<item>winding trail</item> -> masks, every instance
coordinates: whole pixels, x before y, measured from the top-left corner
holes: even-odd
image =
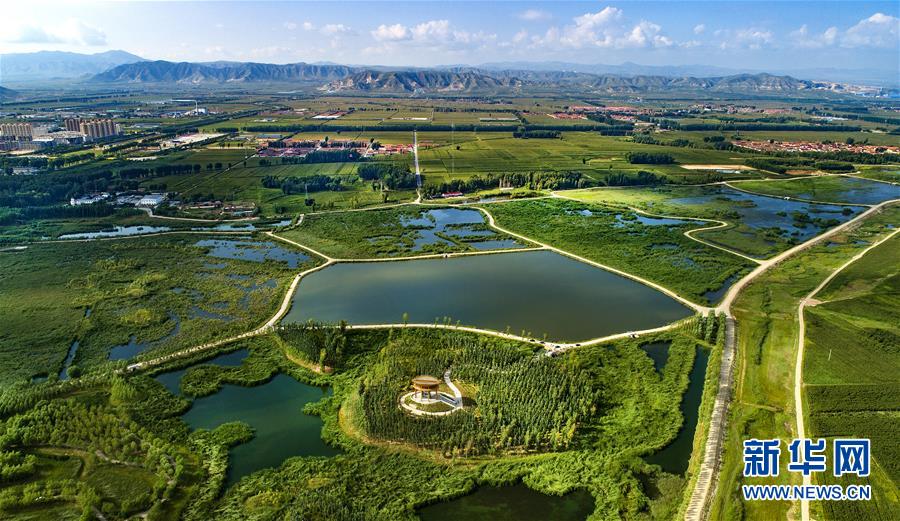
[[[805,322],[804,311],[807,306],[818,305],[814,297],[824,288],[842,271],[859,260],[872,250],[896,235],[900,230],[900,228],[868,246],[829,274],[820,284],[801,300],[797,310],[799,327],[794,380],[794,399],[797,433],[797,438],[806,438],[805,419],[803,400],[803,362],[805,346]],[[801,521],[810,521],[810,507],[807,498],[801,501]],[[811,485],[811,474],[804,474],[802,478],[804,487]]]
[[[462,406],[462,395],[457,387],[450,379],[451,369],[448,368],[443,375],[443,379],[445,383],[454,395],[454,405],[458,407]]]
[[[828,238],[855,226],[872,215],[879,213],[887,206],[900,203],[900,198],[883,202],[870,208],[852,219],[760,263],[758,267],[734,284],[729,290],[716,310],[726,315],[726,341],[723,351],[718,388],[697,479],[692,490],[685,516],[685,521],[702,521],[707,515],[710,501],[715,493],[724,449],[724,440],[727,424],[727,411],[734,382],[734,373],[733,369],[736,343],[736,324],[731,309],[733,302],[744,287],[769,269],[792,256]]]
[[[712,219],[655,215],[628,207],[633,211],[654,217],[667,217],[717,223],[713,226],[698,228],[685,232],[684,236],[701,243],[744,258],[757,264],[756,268],[732,285],[719,305],[714,308],[698,305],[657,284],[637,276],[596,262],[498,226],[492,214],[482,206],[474,207],[485,215],[491,228],[540,247],[514,250],[502,250],[498,252],[547,250],[637,281],[660,291],[699,313],[724,313],[726,318],[725,341],[719,375],[719,385],[714,403],[697,479],[693,486],[685,515],[686,521],[702,521],[707,515],[710,501],[716,490],[723,452],[728,410],[734,379],[734,366],[736,342],[736,323],[730,307],[742,290],[763,273],[790,257],[856,225],[890,205],[900,203],[900,198],[873,205],[852,219],[766,260],[755,259],[694,237],[694,233],[726,227],[729,223]],[[485,252],[463,252],[391,259],[335,259],[304,245],[267,231],[270,237],[286,242],[321,257],[326,262],[296,275],[284,297],[280,308],[266,323],[254,330],[232,337],[200,345],[150,360],[135,363],[126,367],[130,371],[141,370],[238,340],[270,332],[289,309],[297,286],[303,277],[339,262],[401,261],[409,259],[499,253],[495,251]],[[428,328],[470,332],[518,341],[543,344],[551,355],[576,347],[601,343],[613,340],[669,330],[680,326],[685,321],[679,321],[657,328],[632,332],[625,332],[575,343],[543,343],[532,338],[491,330],[440,323],[349,325],[348,329]],[[812,297],[828,284],[839,272],[900,231],[896,231],[866,248],[836,270],[799,303],[800,334],[795,372],[794,397],[799,438],[805,436],[802,399],[802,367],[805,327],[803,313],[805,306],[814,304]],[[423,205],[420,192],[415,201],[356,209],[313,212],[308,215],[342,212],[364,211],[409,205]],[[724,180],[707,185],[722,185],[754,195],[779,198],[769,194],[760,194],[735,187]],[[808,502],[801,502],[802,521],[809,521]],[[551,197],[579,200],[552,191]],[[818,201],[802,201],[823,204],[843,204]],[[304,215],[300,215],[297,225],[302,223]],[[462,206],[466,204],[446,204],[450,206]]]
[[[149,217],[157,219],[193,222],[224,224],[236,222],[242,222],[255,221],[259,220],[259,217],[248,217],[236,219],[211,219],[195,218],[172,216],[166,216],[154,214],[151,208],[138,208],[141,210],[146,212]]]
[[[731,181],[727,182],[723,182],[724,186],[747,194],[762,197],[766,197],[790,201],[797,202],[814,204],[838,206],[861,207],[871,207],[871,204],[857,203],[834,202],[806,199],[789,196],[781,196],[757,192],[737,187],[730,184],[735,181]],[[786,180],[777,179],[769,181],[789,181],[792,179],[784,179]],[[755,180],[759,182],[763,180]]]
[[[716,490],[723,452],[728,410],[734,379],[733,369],[736,344],[736,325],[731,307],[740,292],[751,282],[771,268],[798,253],[852,227],[888,206],[900,202],[897,198],[870,207],[850,220],[766,260],[753,259],[692,237],[691,233],[728,226],[727,222],[695,218],[682,218],[699,221],[716,222],[715,226],[694,229],[684,233],[688,238],[751,260],[758,265],[755,269],[731,286],[719,305],[713,308],[696,304],[670,290],[644,278],[599,263],[498,226],[491,212],[482,206],[473,207],[484,214],[492,228],[523,241],[538,245],[538,248],[481,252],[464,252],[419,256],[415,258],[431,258],[481,254],[489,254],[540,249],[547,250],[637,281],[671,297],[698,313],[705,314],[711,312],[722,313],[726,316],[725,344],[723,348],[718,387],[697,478],[693,486],[685,515],[686,521],[700,521],[706,518],[710,501]],[[281,307],[266,323],[254,330],[232,337],[204,344],[149,360],[128,365],[127,371],[141,370],[238,340],[270,332],[289,309],[297,287],[303,277],[339,262],[399,261],[412,258],[386,259],[335,259],[307,246],[267,231],[266,235],[299,247],[324,259],[324,263],[304,271],[295,276],[282,301]],[[549,354],[561,353],[572,348],[669,330],[681,326],[683,320],[656,328],[639,331],[619,333],[575,343],[544,343],[532,338],[487,329],[438,323],[349,325],[349,329],[425,328],[464,331],[517,341],[543,344]],[[802,365],[802,335],[795,377],[795,399],[797,403],[798,431],[802,433]],[[836,275],[836,271],[802,302],[800,316],[802,333],[802,309],[811,297]],[[342,211],[364,211],[416,203],[407,203]],[[866,249],[841,267],[839,271],[884,240]],[[808,506],[803,521],[808,521]],[[553,193],[554,197],[570,198]],[[302,214],[297,225],[303,222]]]
[[[485,214],[488,220],[488,224],[493,228],[521,240],[537,244],[543,248],[587,264],[631,279],[653,288],[667,295],[699,313],[705,314],[714,309],[707,306],[703,306],[693,302],[679,295],[673,291],[647,279],[597,262],[525,236],[499,226],[496,222],[492,214],[486,209],[477,205],[475,208]]]
[[[691,229],[684,232],[683,235],[688,238],[702,244],[748,260],[757,264],[761,263],[761,260],[693,236],[693,234],[705,231],[709,231],[726,227],[730,225],[728,222],[716,219],[670,215],[656,214],[631,206],[625,205],[620,206],[636,213],[650,217],[657,218],[685,220],[707,223],[716,223],[715,225]],[[585,201],[553,191],[550,196],[578,202],[587,203]],[[599,203],[605,206],[618,206],[608,203]]]

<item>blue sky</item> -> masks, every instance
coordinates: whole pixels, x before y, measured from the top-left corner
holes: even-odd
[[[653,65],[699,64],[773,70],[803,67],[818,67],[900,69],[900,2],[586,2],[121,2],[16,2],[6,2],[0,28],[0,52],[27,52],[53,49],[88,53],[120,48],[147,58],[186,61],[242,60],[278,63],[329,61],[351,64],[413,65],[474,64],[497,61],[556,61],[616,64],[628,61]]]

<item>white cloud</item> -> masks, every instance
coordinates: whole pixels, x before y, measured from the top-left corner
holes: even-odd
[[[299,26],[294,22],[287,21],[289,22],[284,22],[283,25],[286,29],[292,31],[294,30]]]
[[[349,27],[342,24],[325,24],[321,29],[322,34],[331,35],[342,33],[345,33],[350,31]]]
[[[530,21],[536,21],[547,20],[553,17],[549,12],[537,9],[529,9],[520,13],[519,13],[518,17],[523,20]]]
[[[448,20],[431,20],[411,26],[406,26],[402,24],[381,25],[371,32],[372,37],[383,45],[369,48],[369,52],[389,52],[392,45],[403,43],[424,48],[452,50],[479,46],[496,39],[496,35],[482,32],[471,32],[454,28]]]
[[[23,24],[9,23],[10,28],[4,29],[4,35],[0,37],[4,41],[12,43],[29,44],[58,43],[91,46],[101,46],[106,44],[106,35],[101,29],[91,26],[80,20],[72,18],[61,23],[41,26],[30,24]]]
[[[315,28],[313,24],[311,22],[307,21],[303,22],[302,26],[305,31],[310,31],[314,29]]]
[[[698,35],[703,33],[704,32],[706,28],[705,24],[697,24],[693,29],[693,33]]]
[[[555,46],[575,48],[593,47],[622,49],[627,48],[667,47],[674,45],[674,41],[663,34],[661,26],[650,21],[642,20],[636,24],[627,23],[624,19],[623,10],[608,6],[601,10],[573,18],[573,23],[562,28],[552,27],[542,36],[532,37],[532,46]]]
[[[837,41],[839,30],[835,27],[830,27],[820,34],[810,34],[807,25],[804,24],[798,29],[790,33],[789,36],[794,45],[801,48],[814,49],[826,47],[834,45]]]
[[[770,30],[754,27],[735,30],[737,31],[725,30],[716,30],[713,35],[722,39],[719,45],[722,50],[733,49],[745,49],[758,50],[771,45],[776,41],[774,35]]]
[[[900,44],[898,37],[900,33],[900,18],[880,13],[876,13],[868,18],[862,20],[847,30],[841,41],[841,45],[845,47],[876,47],[897,49]]]
[[[375,30],[371,32],[372,36],[378,41],[393,41],[406,40],[411,37],[411,33],[407,27],[398,23],[399,24],[389,25],[382,24]]]

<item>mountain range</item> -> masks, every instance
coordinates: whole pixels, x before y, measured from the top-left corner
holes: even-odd
[[[94,54],[83,54],[70,52],[52,51],[43,51],[32,53],[13,53],[0,55],[0,81],[7,82],[17,82],[76,78],[85,77],[99,73],[119,65],[141,61],[144,59],[128,52],[117,50],[113,50]]]
[[[209,84],[265,82],[294,82],[318,85],[321,90],[333,92],[350,91],[389,93],[442,92],[486,92],[509,91],[525,87],[586,89],[599,92],[617,92],[636,93],[677,89],[721,91],[782,92],[815,89],[823,86],[810,81],[767,74],[743,74],[707,78],[648,75],[627,76],[552,70],[492,70],[468,67],[456,67],[448,69],[376,69],[341,65],[296,63],[283,65],[233,62],[200,63],[157,61],[143,61],[116,66],[89,79],[90,83],[152,83]]]
[[[272,82],[321,82],[345,77],[353,73],[354,69],[341,65],[316,65],[301,63],[281,65],[247,62],[223,62],[201,63],[157,61],[145,61],[117,66],[92,77],[90,81],[96,83],[120,82],[135,83],[185,83],[189,84],[247,82],[261,81]]]
[[[587,64],[553,61],[544,62],[498,62],[486,63],[476,66],[481,69],[494,71],[501,70],[566,71],[592,74],[630,76],[705,77],[718,77],[742,74],[755,74],[766,72],[776,75],[787,75],[822,82],[841,82],[897,88],[900,81],[896,70],[866,68],[862,69],[810,68],[777,69],[765,71],[750,68],[734,67],[721,67],[697,64],[691,65],[645,65],[628,62],[619,65],[599,64]]]
[[[300,84],[330,92],[352,91],[378,93],[440,93],[515,92],[525,88],[549,89],[566,88],[601,93],[639,93],[678,89],[724,92],[788,92],[814,89],[848,92],[846,86],[827,81],[801,80],[789,75],[698,65],[649,66],[629,63],[619,65],[581,64],[562,62],[510,62],[488,63],[479,66],[453,65],[429,68],[358,65],[345,65],[328,62],[281,64],[223,61],[199,63],[193,62],[150,61],[123,51],[110,51],[90,55],[55,51],[44,51],[36,53],[0,55],[0,82],[23,83],[56,79],[72,79],[92,84],[170,84],[193,85],[236,84],[263,82]],[[876,76],[883,71],[854,71],[860,76]],[[832,70],[831,78],[842,72],[851,76],[853,71]],[[829,76],[824,69],[819,77]]]

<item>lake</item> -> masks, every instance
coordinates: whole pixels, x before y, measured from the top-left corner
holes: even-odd
[[[594,510],[594,500],[590,493],[582,489],[577,490],[562,496],[545,495],[520,483],[515,485],[497,487],[493,486],[482,486],[471,494],[449,501],[426,506],[418,511],[419,517],[424,521],[455,521],[459,520],[476,521],[518,521],[527,520],[584,521]]]
[[[255,438],[231,449],[226,487],[234,483],[242,477],[264,468],[280,466],[285,459],[295,456],[331,456],[337,454],[338,450],[325,444],[321,438],[322,420],[318,417],[302,413],[305,404],[322,399],[329,392],[324,389],[303,384],[285,374],[278,374],[269,382],[253,387],[223,385],[221,390],[215,394],[194,400],[192,406],[181,418],[193,429],[212,429],[224,423],[242,420],[255,430]]]
[[[309,256],[298,251],[288,249],[269,241],[236,240],[224,239],[206,239],[196,242],[195,246],[208,249],[207,255],[217,258],[232,259],[256,262],[273,261],[286,263],[288,267],[295,268],[309,259]]]
[[[740,222],[751,228],[757,229],[777,227],[787,231],[790,235],[802,241],[809,239],[823,231],[819,226],[809,223],[804,226],[795,221],[793,213],[798,212],[808,214],[811,219],[820,218],[826,220],[835,219],[840,222],[848,221],[865,208],[791,201],[776,197],[753,195],[726,187],[704,188],[705,195],[672,198],[666,201],[666,205],[699,206],[714,203],[721,208],[736,212],[739,216]],[[853,210],[852,214],[844,215],[844,209]]]
[[[683,474],[687,469],[693,448],[693,441],[699,417],[699,409],[702,399],[706,370],[709,359],[710,351],[697,347],[695,360],[689,376],[689,385],[682,399],[681,408],[683,423],[675,439],[664,448],[644,458],[648,463],[660,465],[665,472],[676,474]]]
[[[133,236],[165,232],[172,229],[164,226],[154,227],[156,226],[115,226],[114,229],[91,232],[64,234],[59,236],[58,239],[71,240],[82,239],[94,239],[114,237]]]
[[[401,216],[400,225],[414,231],[412,252],[421,251],[425,246],[439,244],[453,247],[454,243],[439,235],[453,238],[466,243],[476,249],[483,250],[516,248],[523,247],[520,243],[512,239],[505,239],[495,231],[491,229],[479,229],[485,222],[484,216],[480,211],[472,209],[448,208],[436,208],[422,211],[417,217],[411,217]],[[373,239],[378,240],[378,236]]]
[[[446,316],[465,325],[503,331],[509,326],[512,333],[519,334],[523,329],[538,339],[546,334],[549,339],[575,341],[628,331],[657,327],[688,316],[693,312],[667,295],[632,280],[548,251],[527,252],[411,261],[337,264],[305,277],[299,285],[285,322],[305,322],[311,319],[331,323],[344,320],[352,324],[400,323],[405,312],[410,323],[431,323]]]
[[[820,191],[815,189],[817,178],[809,178],[781,181],[771,181],[764,183],[750,183],[750,191],[766,192],[765,187],[770,183],[784,187],[790,187],[797,191],[791,192],[791,197],[802,199],[855,204],[863,204],[872,205],[888,200],[900,198],[900,185],[851,177],[836,176],[827,178],[826,188]],[[834,184],[838,184],[838,189],[834,191]]]

